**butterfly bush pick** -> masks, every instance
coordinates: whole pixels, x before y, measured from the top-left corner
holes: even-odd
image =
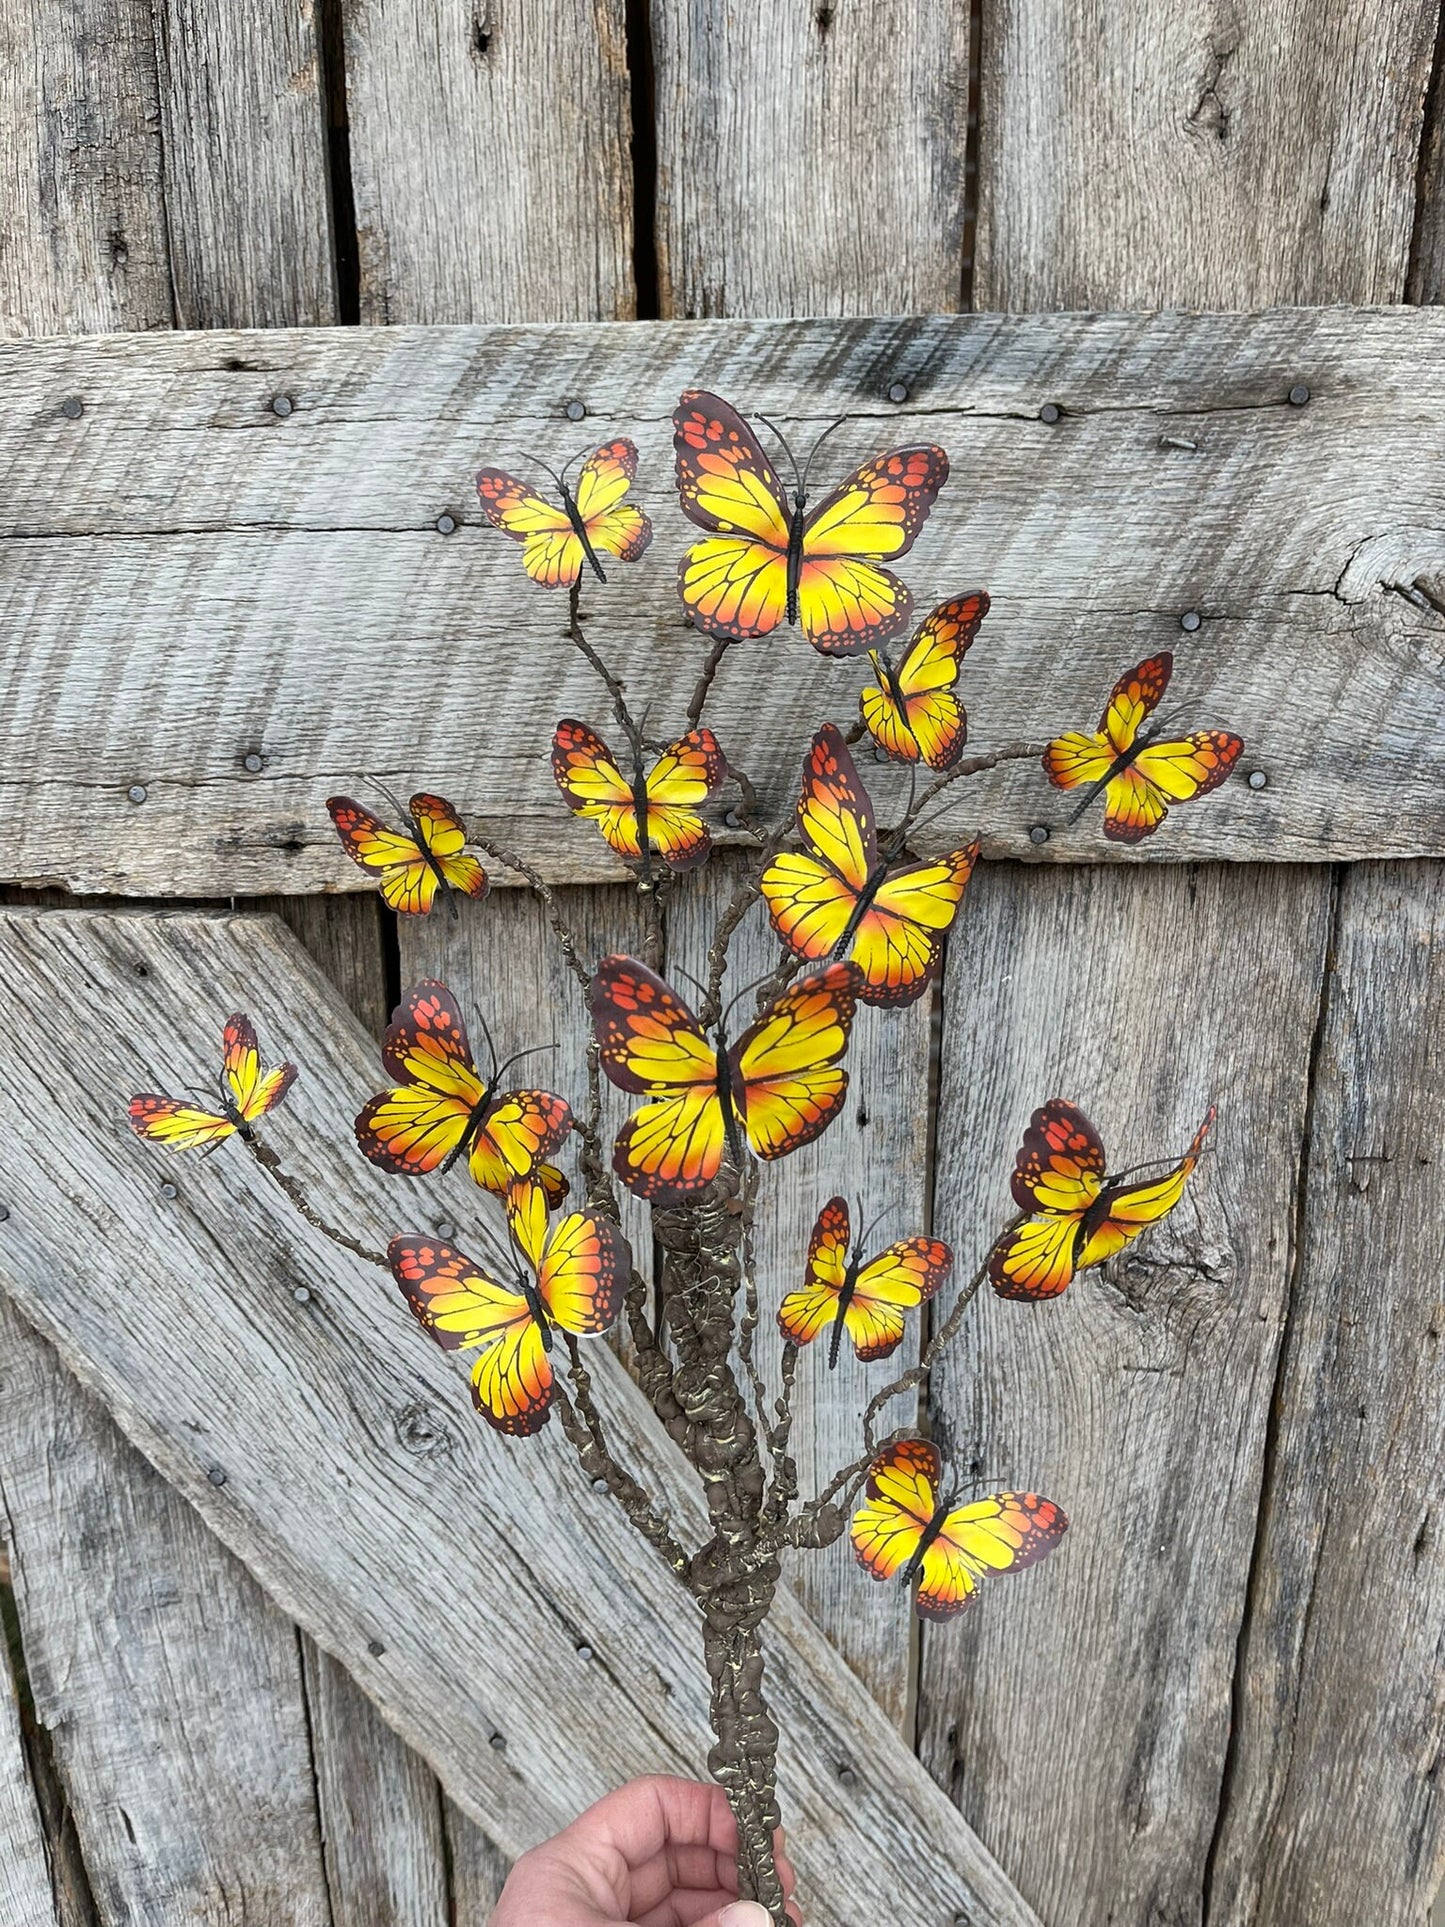
[[[515,544],[532,583],[568,592],[568,635],[598,690],[536,747],[581,835],[600,835],[630,878],[643,915],[638,953],[594,958],[543,870],[473,829],[455,804],[427,789],[390,805],[400,828],[346,795],[326,805],[344,850],[398,915],[487,916],[485,855],[538,897],[591,1028],[585,1061],[566,1070],[568,1098],[513,1072],[546,1038],[507,1039],[517,1054],[500,1065],[481,1011],[489,1068],[479,1067],[457,996],[437,979],[404,993],[381,1046],[386,1087],[365,1098],[355,1120],[356,1147],[388,1181],[458,1176],[463,1227],[398,1232],[379,1253],[327,1221],[256,1129],[286,1096],[295,1067],[263,1068],[250,1019],[227,1021],[219,1106],[208,1109],[156,1092],[131,1099],[131,1125],[149,1140],[205,1150],[236,1136],[315,1228],[380,1270],[431,1340],[467,1361],[474,1405],[495,1433],[499,1468],[555,1419],[585,1478],[616,1504],[697,1606],[716,1740],[710,1761],[737,1818],[739,1891],[785,1921],[772,1843],[780,1819],[776,1729],[766,1699],[766,1628],[784,1556],[850,1540],[861,1567],[930,1621],[949,1621],[1014,1575],[1056,1550],[1069,1524],[1061,1505],[1027,1488],[973,1492],[944,1445],[901,1417],[987,1282],[1015,1316],[1070,1316],[1062,1294],[1177,1207],[1205,1149],[1212,1109],[1184,1153],[1113,1171],[1084,1111],[1055,1097],[1032,1114],[1011,1174],[1014,1214],[980,1223],[972,1250],[958,1253],[917,1224],[885,1242],[890,1157],[854,1172],[859,1198],[811,1200],[812,1237],[782,1280],[758,1278],[752,1242],[764,1182],[807,1186],[786,1161],[827,1134],[850,1101],[849,1049],[861,1007],[892,1011],[919,1002],[937,979],[989,826],[936,856],[916,847],[943,792],[1001,764],[1042,764],[1054,787],[1085,792],[1071,823],[1102,793],[1106,837],[1133,842],[1158,831],[1170,807],[1216,789],[1240,757],[1239,736],[1154,721],[1174,665],[1161,653],[1117,681],[1097,732],[971,751],[961,679],[991,605],[982,588],[944,595],[915,626],[913,591],[895,570],[926,531],[950,463],[933,443],[832,462],[828,427],[801,464],[771,422],[787,484],[750,421],[714,393],[687,389],[672,420],[677,499],[695,529],[667,587],[707,645],[685,706],[655,724],[592,637],[580,597],[648,553],[653,524],[631,498],[640,455],[622,435],[559,467],[529,455],[550,493],[492,465],[476,473],[485,519]],[[786,817],[772,825],[705,716],[731,650],[797,626],[819,657],[818,715],[784,754],[802,780]],[[699,1480],[709,1528],[691,1544],[614,1437],[586,1348],[621,1320],[637,1384]],[[826,1395],[860,1411],[857,1454],[810,1495],[801,1494],[791,1440],[797,1379],[815,1357]],[[737,884],[715,920],[698,979],[669,958],[668,907],[711,860],[724,831],[747,852]],[[854,744],[908,770],[908,801],[884,823],[856,768]],[[729,979],[734,937],[749,915],[778,938],[772,970],[741,988]],[[644,1269],[619,1228],[627,1195],[651,1209],[651,1249]],[[906,1369],[864,1401],[862,1368],[898,1353],[913,1332]],[[981,1196],[1004,1186],[1003,1146],[978,1145]],[[776,1383],[767,1383],[754,1344],[765,1319],[782,1344]],[[629,1100],[620,1130],[603,1130],[605,1085]],[[854,723],[828,720],[841,683]],[[1036,1582],[1067,1590],[1067,1566]]]

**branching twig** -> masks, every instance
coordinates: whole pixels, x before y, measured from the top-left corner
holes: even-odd
[[[964,759],[942,773],[917,796],[890,839],[901,850],[909,832],[929,803],[955,782],[1012,761],[1040,760],[1048,746],[1042,743],[1013,743],[995,751]]]
[[[366,1246],[346,1232],[330,1224],[316,1211],[299,1181],[285,1172],[276,1153],[249,1129],[240,1135],[252,1156],[282,1190],[305,1221],[335,1244],[373,1265],[389,1271],[390,1263],[385,1255]]]
[[[921,1354],[917,1364],[875,1395],[865,1410],[863,1424],[865,1446],[871,1453],[877,1449],[874,1443],[873,1422],[887,1403],[922,1384],[927,1377],[934,1361],[957,1333],[967,1309],[988,1275],[990,1251],[958,1295],[946,1319],[933,1333]],[[1006,1235],[1022,1222],[1022,1214],[1017,1214],[1002,1235]]]
[[[687,720],[689,731],[698,728],[715,677],[727,650],[743,638],[729,635],[720,635],[715,638],[700,673],[687,709]]]
[[[665,1519],[654,1509],[640,1483],[618,1463],[606,1442],[604,1429],[592,1395],[590,1378],[581,1360],[576,1337],[565,1334],[576,1401],[575,1407],[560,1386],[554,1388],[554,1401],[566,1433],[589,1479],[602,1482],[623,1508],[633,1526],[655,1549],[675,1576],[687,1583],[693,1561],[672,1534]]]
[[[558,907],[555,892],[535,868],[524,859],[489,840],[474,834],[470,840],[479,849],[526,880],[547,909],[550,923],[568,963],[582,990],[584,998],[590,997],[592,974],[583,962],[579,940]]]

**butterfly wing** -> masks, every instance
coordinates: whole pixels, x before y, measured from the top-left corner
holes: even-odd
[[[1103,781],[1118,758],[1127,754],[1134,747],[1140,728],[1164,696],[1172,673],[1172,653],[1163,651],[1124,673],[1110,693],[1097,734],[1069,733],[1048,744],[1042,761],[1046,772],[1054,786],[1067,789]],[[1125,798],[1139,786],[1127,782],[1131,772],[1126,770],[1110,783],[1108,807],[1113,808],[1117,783],[1121,819],[1132,820]],[[1149,830],[1140,828],[1135,835],[1118,840],[1137,840]],[[1148,827],[1155,827],[1162,808]]]
[[[823,1206],[810,1237],[803,1287],[784,1296],[778,1310],[778,1325],[785,1338],[798,1345],[809,1344],[836,1318],[847,1269],[851,1232],[848,1205],[842,1197],[834,1197]]]
[[[613,1166],[635,1194],[654,1202],[676,1201],[706,1187],[717,1174],[725,1141],[725,1125],[718,1089],[718,1058],[686,1004],[657,974],[635,959],[616,955],[603,960],[594,975],[590,1006],[600,1062],[609,1079],[621,1089],[650,1099],[633,1114],[615,1143]]]
[[[816,961],[827,957],[844,936],[859,899],[877,862],[877,839],[871,803],[841,732],[831,723],[818,730],[805,761],[795,821],[806,852],[781,852],[767,868],[760,886],[776,931],[793,953]]]
[[[1196,1165],[1215,1118],[1215,1110],[1211,1107],[1181,1161],[1169,1170],[1149,1180],[1108,1186],[1101,1196],[1097,1210],[1089,1216],[1076,1263],[1080,1269],[1103,1261],[1137,1237],[1145,1228],[1166,1216],[1180,1201],[1188,1179]]]
[[[712,730],[699,727],[665,748],[646,778],[648,839],[651,845],[675,871],[690,868],[707,858],[711,844],[710,831],[697,809],[719,789],[727,776],[727,763]]]
[[[920,1616],[932,1620],[949,1620],[973,1602],[982,1579],[993,1574],[1020,1571],[1048,1555],[1067,1529],[1068,1521],[1061,1508],[1035,1493],[999,1492],[950,1511],[940,1531],[923,1555],[915,1605]]]
[[[607,843],[618,855],[635,860],[640,856],[637,817],[632,785],[623,773],[603,739],[585,723],[566,718],[557,725],[552,746],[552,765],[555,782],[573,812],[595,822]]]
[[[538,1288],[554,1322],[572,1333],[587,1335],[605,1332],[616,1321],[631,1268],[631,1252],[619,1229],[605,1220],[579,1211],[562,1219],[550,1233],[538,1272]]]
[[[468,1160],[470,1174],[477,1183],[497,1195],[504,1195],[510,1185],[529,1176],[556,1152],[571,1128],[572,1114],[568,1102],[560,1096],[540,1090],[516,1090],[501,1095],[487,1108],[475,1133]]]
[[[1106,1162],[1102,1141],[1090,1121],[1076,1106],[1055,1098],[1034,1112],[1017,1157],[1011,1187],[1015,1203],[1030,1216],[1002,1236],[989,1257],[989,1273],[995,1289],[1002,1297],[1034,1300],[1058,1296],[1071,1281],[1076,1268],[1081,1225],[1103,1189]]]
[[[887,640],[906,624],[912,609],[912,596],[900,579],[877,564],[884,559],[898,559],[910,550],[949,471],[948,458],[940,447],[926,446],[891,451],[859,467],[809,514],[803,532],[803,557],[798,589],[800,622],[809,641],[824,654],[847,655]]]
[[[874,653],[881,684],[864,687],[861,699],[861,715],[875,742],[892,758],[944,771],[956,762],[967,741],[967,715],[954,690],[961,663],[991,603],[987,592],[979,591],[946,600],[927,616],[891,677],[883,674],[880,658]]]
[[[218,1142],[232,1134],[236,1127],[227,1116],[203,1109],[161,1093],[141,1093],[129,1099],[128,1112],[131,1128],[143,1138],[178,1149],[202,1148]]]
[[[423,914],[431,909],[437,891],[437,876],[414,835],[389,829],[375,814],[350,797],[333,796],[325,804],[347,854],[363,869],[378,872],[381,895],[391,909],[406,914]]]
[[[1104,834],[1115,841],[1137,842],[1153,832],[1166,815],[1169,804],[1209,793],[1227,778],[1243,749],[1243,739],[1226,731],[1203,731],[1179,740],[1148,744],[1139,751],[1133,762],[1107,785]]]
[[[452,995],[441,982],[425,980],[413,986],[394,1015],[383,1042],[383,1062],[396,1087],[369,1100],[355,1122],[356,1136],[365,1156],[385,1170],[418,1176],[436,1169],[459,1149],[476,1110],[486,1097],[486,1088],[475,1067],[466,1034]]]
[[[428,852],[452,889],[477,899],[485,895],[489,880],[480,861],[465,851],[466,830],[454,805],[434,793],[417,793],[410,798],[410,813]]]
[[[265,1115],[282,1100],[297,1075],[296,1065],[286,1063],[263,1073],[254,1025],[246,1014],[237,1012],[228,1019],[223,1031],[223,1067],[237,1110],[243,1118],[253,1121]]]
[[[624,436],[598,448],[580,466],[575,496],[576,507],[593,548],[629,562],[641,556],[650,544],[653,532],[651,521],[639,508],[623,500],[636,475],[639,454],[635,444]]]
[[[475,477],[481,507],[489,522],[522,544],[524,569],[531,579],[544,586],[569,585],[577,580],[585,561],[584,549],[565,510],[534,491],[519,479],[499,469],[485,466]]]
[[[874,1459],[869,1471],[862,1505],[853,1514],[849,1533],[858,1562],[877,1580],[888,1580],[900,1574],[915,1556],[935,1511],[941,1463],[937,1449],[928,1442],[903,1440],[888,1447]]]
[[[906,1313],[919,1307],[939,1290],[952,1266],[952,1251],[941,1241],[921,1236],[896,1242],[858,1271],[854,1292],[843,1319],[860,1361],[869,1362],[889,1356],[903,1339]]]
[[[695,626],[706,633],[748,636],[766,635],[784,620],[787,610],[787,561],[791,519],[782,485],[750,425],[725,401],[704,391],[690,390],[683,394],[673,416],[677,485],[683,513],[708,534],[686,551],[679,566],[679,589],[683,605]]]
[[[413,1234],[392,1239],[387,1252],[396,1281],[415,1317],[445,1350],[479,1352],[472,1370],[472,1397],[479,1411],[495,1429],[516,1437],[534,1434],[547,1422],[553,1391],[552,1370],[539,1329],[521,1292],[488,1278],[465,1254],[440,1241]]]
[[[981,848],[977,841],[934,862],[913,863],[888,872],[859,920],[849,954],[862,973],[861,1000],[873,1005],[899,1007],[918,1000],[934,977],[943,959],[943,939],[957,913]]]
[[[843,960],[794,982],[730,1052],[729,1066],[733,1103],[754,1150],[765,1160],[782,1156],[817,1138],[842,1108],[849,1080],[839,1061],[845,1053],[858,998],[859,976],[854,964]]]

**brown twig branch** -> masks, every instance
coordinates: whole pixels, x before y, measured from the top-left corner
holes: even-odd
[[[957,781],[1013,761],[1039,760],[1048,748],[1045,743],[1013,743],[995,751],[964,759],[942,773],[917,796],[890,839],[900,848],[910,831],[930,802]]]
[[[652,1545],[675,1576],[687,1584],[693,1559],[682,1547],[638,1480],[619,1461],[607,1441],[605,1428],[593,1394],[592,1384],[575,1335],[563,1332],[569,1359],[569,1372],[575,1396],[575,1406],[559,1386],[554,1397],[565,1430],[589,1479],[603,1484],[618,1501],[635,1529]]]
[[[729,635],[718,635],[714,640],[700,672],[687,708],[687,720],[689,731],[699,727],[712,685],[727,650],[743,638]]]
[[[239,1134],[254,1160],[280,1188],[305,1221],[335,1244],[376,1267],[390,1271],[390,1262],[384,1254],[369,1247],[326,1220],[317,1212],[300,1182],[284,1170],[277,1154],[257,1137],[251,1128]]]
[[[502,865],[523,877],[546,907],[551,925],[569,966],[579,983],[585,999],[590,996],[592,976],[582,958],[580,942],[558,907],[555,891],[529,862],[488,839],[474,835],[470,839],[473,844]]]

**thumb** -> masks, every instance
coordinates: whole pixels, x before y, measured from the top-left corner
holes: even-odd
[[[772,1917],[764,1907],[753,1901],[735,1901],[696,1923],[696,1927],[773,1927]]]

